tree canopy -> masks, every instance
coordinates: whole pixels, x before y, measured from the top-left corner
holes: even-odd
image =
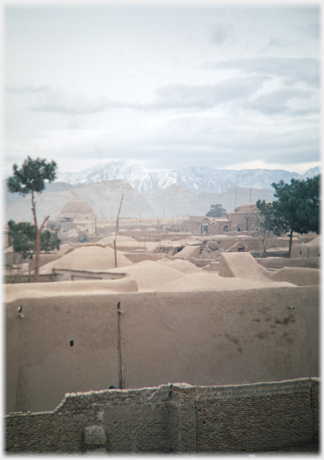
[[[26,259],[31,255],[35,254],[36,246],[36,232],[35,227],[31,224],[27,222],[23,222],[17,223],[12,220],[8,221],[9,231],[9,239],[10,245],[12,245],[15,252],[22,254],[23,258]],[[56,233],[52,233],[47,230],[41,232],[40,251],[48,252],[60,248],[60,244],[61,242]]]
[[[35,192],[41,193],[45,187],[45,181],[51,182],[55,180],[56,176],[56,172],[57,164],[53,161],[49,163],[44,159],[37,158],[36,160],[33,160],[28,156],[27,160],[24,160],[20,170],[16,164],[13,165],[13,176],[9,178],[7,182],[8,190],[13,193],[18,193],[24,195]]]
[[[46,217],[38,228],[36,210],[35,193],[41,193],[45,187],[45,181],[51,182],[55,180],[56,176],[56,170],[57,166],[54,161],[48,162],[44,159],[37,158],[35,161],[28,156],[19,169],[15,163],[13,166],[13,174],[7,181],[8,190],[12,193],[18,193],[24,195],[31,193],[31,202],[34,225],[35,233],[35,279],[37,282],[39,263],[39,255],[41,244],[41,232],[49,216]]]
[[[319,175],[310,179],[299,181],[301,180],[292,179],[290,185],[281,180],[278,184],[274,183],[271,185],[275,188],[275,192],[274,196],[278,199],[273,204],[276,215],[280,215],[285,218],[291,230],[300,233],[314,232],[319,233],[319,197],[320,179]]]
[[[263,217],[262,226],[267,230],[272,232],[278,236],[290,230],[290,236],[289,253],[291,253],[292,239],[293,232],[301,233],[314,232],[319,234],[320,216],[320,177],[319,175],[304,181],[292,179],[290,185],[282,181],[272,184],[275,190],[274,196],[278,199],[269,204],[259,200],[256,205]]]
[[[225,215],[226,211],[222,206],[221,204],[217,204],[215,205],[211,205],[211,209],[207,212],[206,216],[209,217],[222,217]]]

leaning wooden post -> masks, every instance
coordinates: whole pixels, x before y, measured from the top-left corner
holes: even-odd
[[[117,305],[117,341],[118,361],[118,387],[119,389],[123,389],[123,371],[122,361],[121,340],[121,314],[123,313],[120,309],[120,302],[118,302]]]
[[[291,258],[292,244],[293,234],[293,230],[291,227],[290,231],[289,242],[289,258]]]
[[[114,246],[115,264],[115,268],[117,268],[117,239],[118,229],[119,217],[121,209],[123,198],[124,194],[122,194],[122,196],[119,209],[117,216],[116,223],[116,228],[114,242]]]

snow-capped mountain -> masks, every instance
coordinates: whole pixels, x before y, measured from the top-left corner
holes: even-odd
[[[232,187],[243,187],[265,189],[271,188],[271,184],[283,180],[288,183],[293,178],[302,180],[308,177],[313,177],[320,172],[318,167],[310,169],[301,175],[283,170],[250,169],[242,170],[233,170],[219,169],[208,167],[193,167],[170,171],[166,171],[152,172],[141,166],[125,161],[119,161],[100,164],[93,167],[79,172],[65,173],[58,174],[57,180],[63,182],[76,186],[116,179],[120,179],[126,183],[130,184],[134,189],[141,193],[152,193],[165,188],[172,184],[176,184],[187,188],[196,195],[206,192],[214,192],[223,193]]]
[[[127,161],[120,161],[116,162],[110,162],[94,166],[94,167],[77,172],[58,174],[56,179],[59,181],[68,183],[75,186],[116,179],[120,179],[129,184],[140,193],[151,193],[161,189],[163,189],[172,184],[177,183],[177,177],[176,172],[172,171],[158,172],[151,172],[145,168]]]
[[[305,173],[298,176],[298,180],[306,180],[307,178],[311,178],[317,175],[321,172],[319,167],[314,167],[316,168],[311,168],[306,171]]]

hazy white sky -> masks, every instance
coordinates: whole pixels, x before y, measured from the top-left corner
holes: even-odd
[[[153,169],[174,169],[192,166],[206,166],[237,169],[253,167],[278,168],[301,172],[320,163],[320,7],[309,3],[289,3],[287,7],[264,6],[265,2],[221,8],[217,1],[202,6],[156,7],[133,5],[118,7],[103,3],[91,7],[76,3],[69,7],[40,4],[7,4],[4,10],[5,64],[4,68],[5,138],[4,174],[10,174],[13,162],[21,164],[27,155],[56,160],[60,172],[75,171],[109,160],[128,159]]]

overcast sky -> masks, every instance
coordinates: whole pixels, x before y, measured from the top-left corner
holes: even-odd
[[[141,7],[137,5],[117,8],[107,4],[91,7],[76,3],[66,9],[59,2],[57,7],[7,5],[4,10],[5,40],[5,142],[4,173],[10,175],[13,163],[21,164],[28,155],[56,161],[60,172],[77,171],[101,162],[124,159],[141,164],[151,169],[175,169],[193,166],[207,166],[232,169],[256,168],[284,169],[301,173],[320,163],[320,8],[305,2],[305,6],[290,4],[286,7],[264,6],[265,2],[222,8],[215,2],[202,7]]]

